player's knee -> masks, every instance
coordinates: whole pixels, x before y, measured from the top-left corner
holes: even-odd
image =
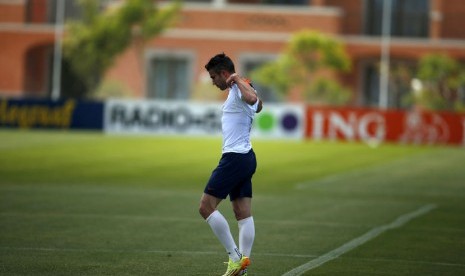
[[[205,214],[206,216],[206,211],[204,206],[201,204],[200,203],[199,210],[199,214],[205,219],[206,219]]]
[[[211,214],[214,210],[212,210],[212,208],[203,202],[201,202],[199,208],[199,214],[205,219],[207,219]]]
[[[251,214],[250,210],[238,208],[234,208],[234,212],[236,220],[239,220],[237,221],[250,217],[251,215]]]

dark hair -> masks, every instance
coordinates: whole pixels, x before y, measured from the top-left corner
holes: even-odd
[[[235,73],[235,69],[234,64],[230,58],[223,53],[219,54],[218,54],[211,58],[209,62],[205,65],[205,69],[208,71],[213,70],[213,71],[218,73],[223,70],[225,70],[229,72],[230,73]]]

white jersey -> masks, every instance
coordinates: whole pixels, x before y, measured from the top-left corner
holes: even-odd
[[[233,84],[229,91],[228,99],[224,102],[222,110],[223,111],[222,120],[222,130],[223,138],[222,153],[232,152],[239,153],[248,153],[252,147],[250,140],[250,133],[253,121],[258,105],[259,100],[253,105],[248,104],[242,100],[242,95],[236,84]]]

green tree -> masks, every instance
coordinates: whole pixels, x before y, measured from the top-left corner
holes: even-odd
[[[69,63],[71,72],[86,86],[86,94],[94,93],[107,69],[113,64],[116,57],[134,43],[141,49],[146,41],[158,35],[173,23],[180,8],[180,1],[176,1],[163,9],[159,9],[152,0],[124,0],[121,5],[99,12],[99,1],[89,0],[79,0],[83,13],[82,21],[69,21],[66,26],[66,34],[63,45],[64,59]]]
[[[395,59],[390,61],[389,84],[389,93],[388,98],[389,104],[391,108],[408,108],[412,106],[411,102],[405,101],[404,98],[410,93],[412,85],[412,79],[414,79],[416,68],[416,62],[411,60],[397,60]],[[378,70],[380,67],[378,63]]]
[[[465,111],[465,65],[444,54],[433,53],[424,56],[418,63],[418,68],[416,73],[416,77],[420,84],[417,88],[408,95],[407,100],[414,104],[430,110]]]
[[[350,91],[344,88],[335,80],[324,77],[319,73],[323,71],[338,72],[344,72],[350,70],[351,66],[350,60],[345,52],[342,44],[335,39],[314,31],[304,30],[294,34],[277,60],[266,64],[253,71],[252,76],[258,83],[271,87],[280,93],[285,94],[289,93],[293,89],[297,89],[308,102],[315,103],[334,104],[338,105],[347,103],[350,98]]]

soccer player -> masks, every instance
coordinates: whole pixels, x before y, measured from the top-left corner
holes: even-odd
[[[216,236],[224,247],[229,256],[228,268],[223,276],[247,275],[247,267],[250,263],[250,256],[255,234],[254,221],[251,212],[252,184],[251,180],[257,166],[256,159],[250,140],[250,132],[255,113],[261,112],[262,103],[252,85],[236,73],[234,64],[229,57],[223,53],[212,57],[205,67],[212,79],[212,83],[220,89],[228,91],[228,96],[223,105],[222,126],[223,143],[222,148],[222,156],[217,167],[212,173],[201,198],[199,212],[210,226]],[[232,206],[239,228],[239,248],[237,247],[232,235],[227,221],[217,208],[220,202],[229,195]]]

